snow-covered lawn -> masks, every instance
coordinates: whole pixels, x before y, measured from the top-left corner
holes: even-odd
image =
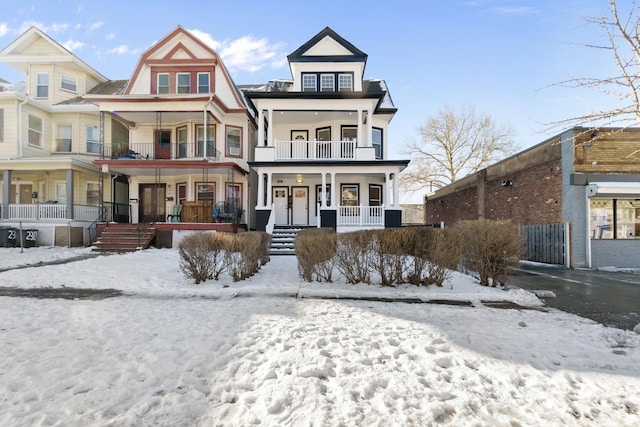
[[[0,297],[0,425],[119,426],[243,426],[250,425],[379,426],[476,425],[480,426],[639,425],[640,415],[640,335],[600,325],[589,320],[558,311],[492,309],[480,304],[479,300],[508,300],[530,306],[540,306],[539,300],[525,291],[482,288],[467,276],[456,274],[441,288],[384,288],[362,285],[304,283],[299,280],[294,257],[274,257],[254,278],[238,284],[227,278],[195,286],[179,272],[177,251],[152,249],[131,254],[102,256],[72,263],[0,272],[0,286],[112,288],[124,290],[128,296],[102,300],[33,299]],[[56,257],[53,253],[66,252],[68,257],[90,252],[86,249],[32,248],[24,250],[0,249],[0,268]],[[473,306],[376,302],[342,298],[372,296],[473,301]]]

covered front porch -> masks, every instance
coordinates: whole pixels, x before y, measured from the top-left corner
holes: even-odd
[[[264,164],[258,162],[250,163],[258,176],[256,215],[256,226],[258,230],[269,231],[273,226],[288,225],[331,227],[340,232],[367,229],[397,227],[401,226],[401,209],[399,205],[399,189],[398,176],[404,162],[391,161],[355,162],[351,161],[348,166],[325,163],[321,164],[298,164],[283,168],[282,165]]]

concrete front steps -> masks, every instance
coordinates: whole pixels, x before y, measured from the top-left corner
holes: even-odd
[[[109,223],[102,231],[93,245],[93,251],[108,252],[131,252],[148,248],[151,242],[155,238],[156,230],[151,224],[131,224]]]
[[[306,228],[310,228],[307,226],[281,226],[275,226],[272,235],[272,240],[270,250],[270,255],[295,255],[294,240],[298,232]]]

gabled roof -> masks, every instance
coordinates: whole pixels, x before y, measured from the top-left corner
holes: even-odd
[[[74,64],[88,74],[100,82],[109,80],[99,72],[77,57],[77,56],[36,27],[31,27],[5,48],[0,51],[0,61],[8,64],[26,74],[28,74],[29,64],[38,63],[65,62]],[[44,52],[39,49],[34,49],[33,53],[28,50],[40,40],[46,42],[49,52]]]
[[[288,56],[289,63],[294,62],[362,62],[366,63],[367,58],[367,54],[361,51],[352,44],[342,37],[329,27],[325,27],[324,29]],[[332,55],[323,55],[314,54],[314,48],[327,37],[333,40],[341,49],[344,53]]]

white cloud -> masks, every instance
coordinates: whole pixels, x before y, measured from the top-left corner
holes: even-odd
[[[528,6],[524,6],[520,7],[497,7],[492,10],[499,15],[526,15],[538,13],[538,9],[534,7]]]
[[[7,24],[3,22],[0,22],[0,38],[9,32],[9,28]]]
[[[271,43],[265,38],[258,39],[251,35],[244,36],[237,39],[218,41],[214,39],[210,34],[197,30],[190,30],[192,33],[218,52],[227,67],[231,70],[238,70],[252,72],[257,72],[265,66],[269,65],[273,68],[282,68],[286,63],[286,56],[283,51],[283,43]]]
[[[140,53],[140,49],[139,48],[133,49],[129,48],[128,46],[124,44],[110,50],[106,53],[110,54],[125,55],[130,54],[132,55]]]
[[[63,23],[53,23],[50,28],[51,31],[54,32],[62,32],[66,31],[69,27],[69,24]]]
[[[95,22],[88,25],[88,29],[90,30],[94,30],[98,29],[102,27],[104,23],[99,21],[100,22]]]
[[[72,40],[69,40],[62,44],[66,49],[73,52],[83,47],[85,44],[84,42]]]
[[[105,36],[106,41],[107,40],[111,40],[115,38],[115,33],[110,33]]]

